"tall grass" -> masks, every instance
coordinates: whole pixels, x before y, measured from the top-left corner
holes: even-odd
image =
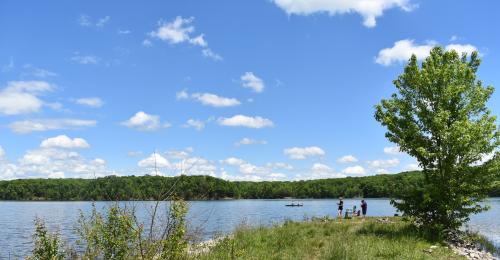
[[[387,223],[380,223],[375,219],[368,218],[364,220],[336,220],[326,219],[303,222],[287,222],[282,225],[268,228],[263,227],[255,228],[243,228],[236,231],[232,237],[225,238],[213,247],[211,251],[195,256],[196,259],[465,259],[453,253],[437,236],[420,231],[410,224],[397,219],[392,219]]]

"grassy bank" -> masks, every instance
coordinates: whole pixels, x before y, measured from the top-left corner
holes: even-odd
[[[375,218],[368,218],[364,220],[359,219],[347,220],[340,220],[324,219],[301,222],[287,222],[283,225],[267,228],[263,227],[257,228],[240,228],[229,238],[223,239],[209,251],[197,256],[196,259],[466,259],[455,254],[438,239],[432,239],[430,234],[420,232],[412,226],[398,218],[390,218],[388,222],[381,222]]]

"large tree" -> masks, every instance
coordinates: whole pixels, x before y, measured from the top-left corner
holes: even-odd
[[[485,197],[499,171],[499,154],[497,148],[500,144],[500,132],[495,119],[486,105],[494,90],[492,86],[485,87],[476,75],[480,62],[477,52],[459,55],[455,50],[445,51],[440,47],[432,49],[429,56],[420,65],[415,55],[411,57],[402,74],[393,82],[398,91],[388,99],[384,99],[376,106],[375,119],[388,129],[385,137],[399,146],[401,151],[405,152],[417,159],[424,175],[423,181],[417,188],[403,189],[400,198],[392,203],[399,210],[419,223],[435,229],[458,228],[469,219],[469,215],[486,210],[480,203]]]

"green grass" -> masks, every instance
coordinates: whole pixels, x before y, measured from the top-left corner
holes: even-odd
[[[433,234],[425,234],[398,218],[390,218],[391,223],[380,223],[374,218],[368,218],[364,220],[359,219],[345,220],[337,220],[325,219],[302,222],[287,222],[283,225],[267,228],[263,227],[255,228],[240,228],[229,238],[223,239],[213,247],[210,251],[203,254],[194,256],[197,259],[464,259],[454,253],[437,239],[429,239]],[[433,245],[439,246],[430,252],[426,252]]]

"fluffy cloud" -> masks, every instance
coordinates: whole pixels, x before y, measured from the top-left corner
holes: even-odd
[[[90,147],[86,140],[85,140],[81,138],[76,138],[72,139],[69,137],[65,135],[61,135],[43,140],[40,146],[42,148],[59,148],[72,149],[76,149],[89,148]]]
[[[107,175],[109,173],[106,169],[106,162],[101,158],[88,159],[73,150],[79,148],[88,148],[89,146],[85,140],[77,138],[73,139],[63,136],[56,137],[47,139],[42,142],[39,148],[27,151],[18,161],[16,164],[5,161],[0,158],[0,179],[31,178],[61,178],[65,177],[80,178],[93,178]]]
[[[122,125],[127,126],[127,127],[141,131],[153,131],[157,130],[161,128],[165,128],[170,127],[170,124],[166,123],[161,123],[160,121],[160,117],[156,115],[151,115],[146,113],[142,111],[139,111],[133,116],[127,120],[123,122],[122,121]]]
[[[203,48],[202,51],[203,56],[210,58],[214,60],[222,60],[222,57],[214,52],[209,48],[208,49],[208,44],[204,37],[204,34],[200,34],[196,36],[191,35],[195,32],[195,28],[193,25],[194,19],[193,17],[187,18],[182,18],[181,16],[177,16],[173,21],[169,22],[162,20],[158,21],[158,27],[156,30],[149,33],[149,36],[154,39],[158,39],[172,44],[188,43],[192,45],[198,46]],[[146,39],[142,45],[151,46],[151,42]]]
[[[241,80],[243,85],[243,87],[252,89],[255,92],[259,93],[263,91],[265,87],[263,80],[255,75],[253,72],[247,72],[241,76]]]
[[[85,178],[92,178],[98,176],[102,176],[106,175],[106,162],[102,159],[98,158],[88,160],[76,152],[70,150],[66,150],[49,148],[43,148],[29,151],[19,160],[18,170],[25,175],[28,175],[52,178],[72,177]]]
[[[430,50],[438,44],[435,42],[430,42],[425,44],[419,45],[414,43],[414,40],[404,39],[394,43],[393,47],[383,49],[379,51],[378,55],[375,60],[376,63],[386,66],[397,63],[402,63],[408,61],[412,54],[416,55],[417,59],[422,60],[429,56]],[[470,53],[478,50],[475,46],[468,44],[463,45],[459,44],[450,44],[444,47],[447,50],[455,50],[460,54],[464,52],[471,54]]]
[[[4,89],[0,90],[0,114],[7,115],[15,115],[31,113],[40,111],[40,110],[45,103],[39,98],[41,95],[54,89],[52,85],[44,81],[12,81],[7,83],[7,85]]]
[[[352,155],[348,155],[344,156],[338,159],[337,162],[342,163],[350,163],[357,162],[358,160],[357,158]]]
[[[257,140],[245,137],[235,143],[235,146],[247,145],[260,144],[267,144],[267,141],[263,140]]]
[[[343,175],[344,174],[361,175],[366,174],[366,170],[361,166],[357,165],[358,166],[354,166],[348,167],[342,170]]]
[[[384,147],[383,151],[384,151],[385,154],[393,155],[397,155],[402,154],[402,153],[399,148],[400,147],[394,146],[392,147]]]
[[[256,128],[257,129],[266,127],[270,127],[274,126],[274,124],[271,120],[257,116],[256,117],[252,117],[243,115],[235,115],[235,116],[228,118],[219,118],[218,122],[219,124],[224,126],[241,127]]]
[[[161,168],[167,168],[171,167],[171,163],[164,157],[161,155],[157,153],[152,153],[150,156],[139,161],[138,164],[139,167],[148,168],[156,168],[154,167]]]
[[[258,166],[250,163],[242,159],[234,157],[230,157],[221,161],[221,164],[238,168],[238,173],[244,176],[230,175],[223,170],[221,177],[225,179],[232,180],[247,180],[252,181],[273,180],[277,180],[285,178],[286,176],[285,174],[280,172],[276,172],[276,170],[291,170],[294,168],[288,164],[282,163],[268,163],[264,166]]]
[[[384,160],[380,160],[368,161],[368,163],[371,167],[376,168],[390,168],[398,166],[400,162],[397,158],[393,158],[393,159]]]
[[[204,105],[216,107],[227,107],[240,105],[241,103],[240,101],[234,98],[232,98],[222,97],[215,94],[209,93],[194,93],[190,94],[186,91],[184,90],[176,93],[178,94],[176,94],[178,100],[185,99],[192,99],[197,101]]]
[[[203,121],[194,119],[188,119],[186,123],[183,126],[183,127],[188,128],[194,128],[199,131],[203,130],[205,126],[205,123]]]
[[[296,147],[284,149],[284,154],[288,156],[291,159],[298,160],[302,160],[310,157],[323,156],[326,154],[322,148],[316,146],[312,146],[310,147],[306,147],[300,148],[302,147]]]
[[[342,14],[355,12],[363,17],[363,24],[367,27],[372,27],[376,26],[376,18],[382,16],[384,11],[390,9],[398,7],[406,11],[410,11],[413,7],[410,3],[410,0],[372,0],[368,1],[362,0],[331,0],[327,1],[323,0],[273,0],[273,2],[288,14],[305,15],[309,15],[315,13],[327,13],[330,15]]]
[[[69,129],[78,129],[86,127],[93,127],[97,125],[97,121],[93,120],[89,120],[73,119],[64,118],[62,119],[43,119],[31,120],[17,121],[9,124],[9,128],[14,132],[24,134],[33,132],[54,130]]]
[[[82,105],[94,108],[98,108],[103,106],[104,103],[100,98],[96,97],[90,97],[88,98],[82,98],[75,100],[76,103]]]

